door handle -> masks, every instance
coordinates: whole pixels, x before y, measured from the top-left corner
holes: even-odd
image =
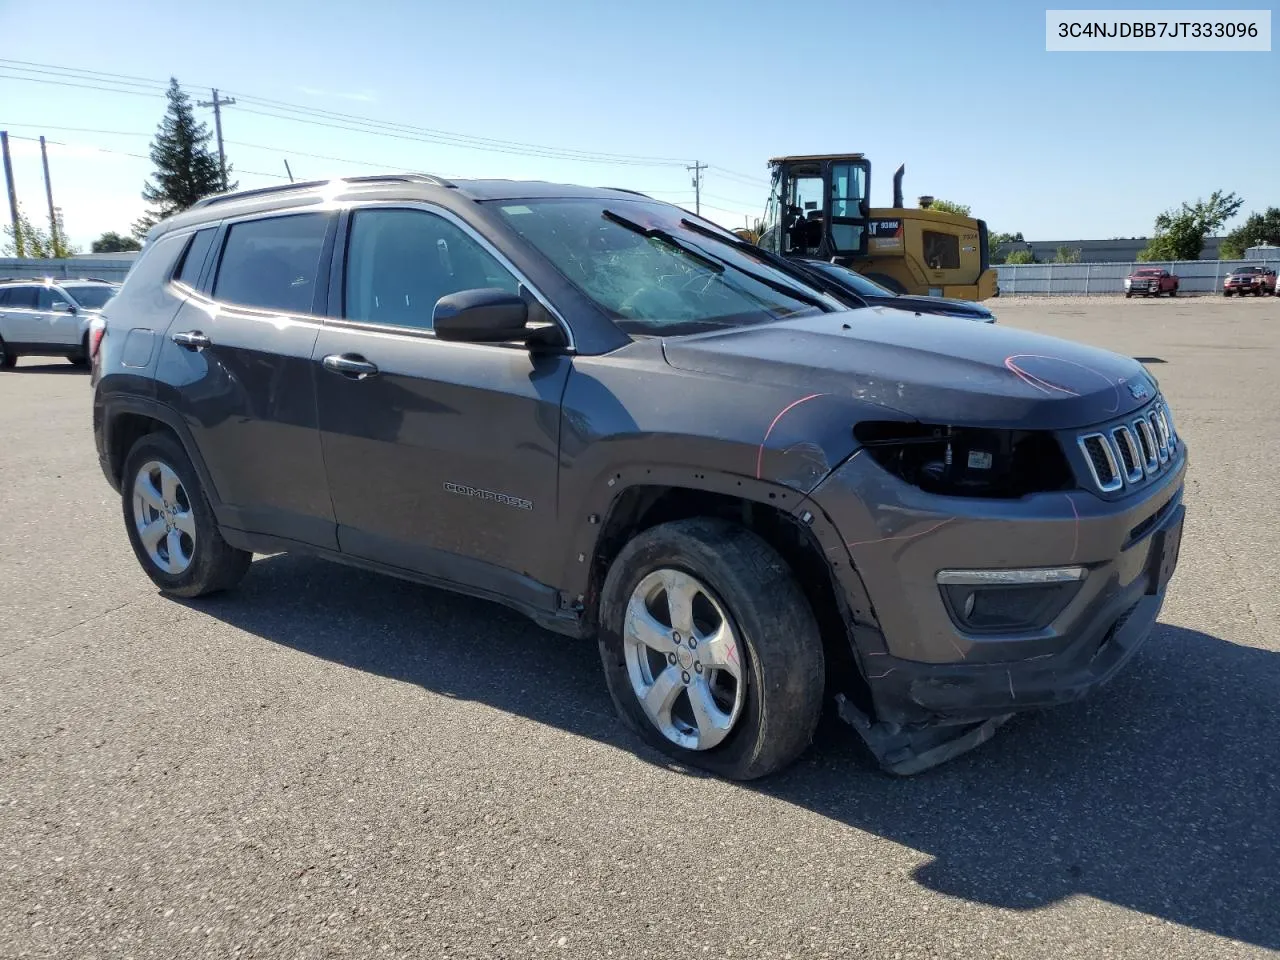
[[[326,369],[353,379],[363,379],[378,373],[378,367],[357,354],[334,354],[323,357],[322,364]]]
[[[172,334],[171,337],[172,341],[179,345],[191,350],[198,350],[212,345],[211,339],[199,331],[185,331]]]

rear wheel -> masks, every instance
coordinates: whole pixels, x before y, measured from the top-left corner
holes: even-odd
[[[252,554],[229,546],[222,537],[195,470],[180,443],[168,432],[156,432],[139,439],[126,458],[122,478],[122,506],[128,537],[141,566],[156,585],[169,594],[189,598],[227,589],[238,583],[248,569]]]
[[[605,578],[600,603],[600,650],[608,688],[622,719],[648,743],[675,760],[735,780],[750,780],[775,772],[795,761],[809,745],[821,711],[825,670],[821,639],[815,617],[786,563],[764,540],[742,526],[709,517],[663,523],[640,534],[624,547]]]
[[[9,351],[3,339],[4,338],[0,338],[0,370],[7,370],[11,369],[15,366],[17,357]]]

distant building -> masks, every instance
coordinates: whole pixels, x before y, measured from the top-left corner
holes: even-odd
[[[1013,250],[1030,249],[1034,257],[1041,262],[1053,262],[1060,247],[1079,252],[1079,261],[1100,263],[1111,262],[1133,262],[1137,260],[1137,254],[1149,244],[1149,238],[1136,238],[1101,240],[1045,241],[1017,241],[1001,245],[997,251],[1006,258]],[[1207,238],[1199,259],[1214,260],[1219,259],[1219,249],[1223,239],[1219,237]]]
[[[1251,247],[1245,251],[1245,259],[1250,260],[1269,260],[1280,259],[1280,246],[1265,243],[1258,246]]]

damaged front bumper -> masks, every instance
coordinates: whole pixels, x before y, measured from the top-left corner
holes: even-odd
[[[1012,502],[930,496],[888,475],[867,457],[854,456],[816,488],[808,502],[821,508],[816,530],[830,522],[823,542],[849,607],[854,653],[870,694],[869,704],[838,695],[839,714],[857,730],[885,770],[902,776],[933,767],[988,740],[1014,713],[1077,701],[1110,680],[1144,643],[1156,621],[1178,560],[1185,507],[1181,501],[1187,454],[1183,445],[1164,476],[1129,499],[1106,501],[1081,491],[1039,495]],[[968,625],[939,573],[958,568],[993,571],[1078,570],[1079,582],[1064,584],[1064,596],[1039,607],[1040,622],[975,630]]]

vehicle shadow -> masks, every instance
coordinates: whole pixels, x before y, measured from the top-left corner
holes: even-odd
[[[1280,948],[1280,743],[1280,655],[1160,623],[1145,647],[1122,675],[1087,701],[1014,720],[980,749],[912,779],[891,778],[873,768],[851,730],[827,717],[812,748],[797,765],[774,777],[744,786],[923,852],[933,859],[914,876],[921,885],[951,897],[1016,910],[1032,910],[1079,893],[1183,925],[1271,949]],[[456,698],[465,698],[633,751],[648,762],[668,766],[615,718],[593,647],[543,631],[518,614],[492,604],[305,557],[280,555],[257,560],[238,591],[189,603],[192,608],[277,644]]]
[[[17,363],[7,372],[21,374],[60,374],[67,375],[74,374],[89,375],[89,368],[77,366],[66,361],[58,360],[37,363],[25,362],[20,357]]]

